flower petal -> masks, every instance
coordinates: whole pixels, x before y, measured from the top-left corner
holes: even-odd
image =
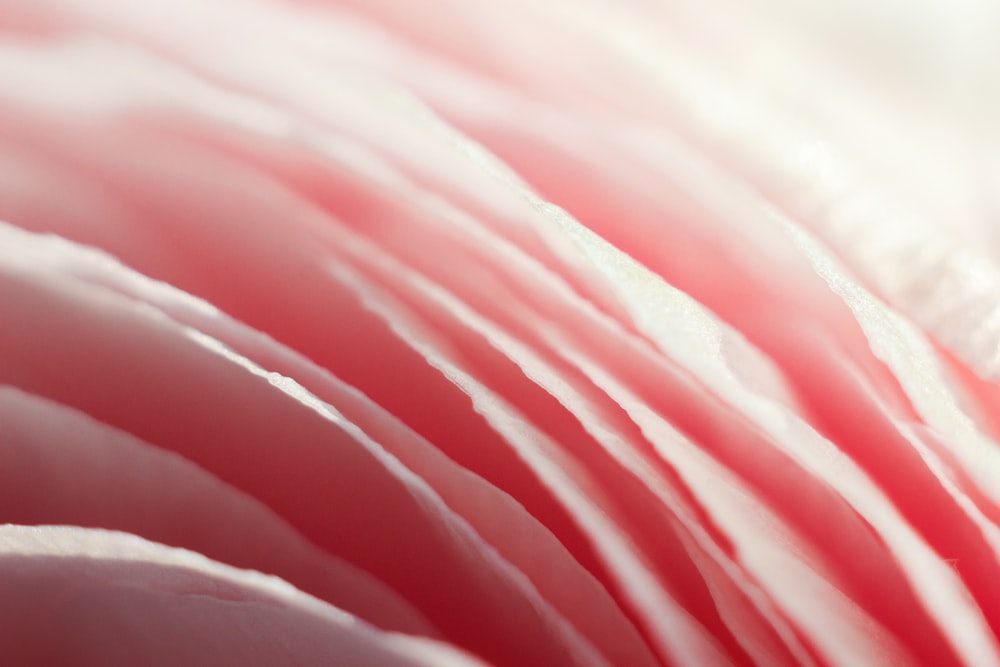
[[[81,409],[100,420],[183,455],[229,483],[264,502],[316,544],[372,573],[406,597],[448,638],[488,656],[545,664],[603,665],[606,661],[538,594],[537,590],[448,508],[430,488],[335,411],[290,379],[267,372],[204,334],[178,326],[150,308],[131,303],[109,292],[55,275],[24,261],[13,243],[0,247],[0,308],[5,314],[5,325],[0,332],[0,380]],[[524,641],[513,645],[491,631],[498,626],[520,634]],[[109,335],[118,343],[108,348]]]
[[[106,528],[128,532],[164,544],[189,549],[226,564],[277,575],[301,589],[384,629],[433,636],[438,634],[420,614],[394,592],[362,570],[323,553],[257,501],[223,483],[174,454],[149,445],[76,412],[9,387],[0,387],[0,522],[26,525],[61,524]]]
[[[442,644],[380,632],[343,612],[315,600],[275,578],[218,564],[191,552],[166,547],[125,534],[68,527],[28,527],[0,525],[0,611],[0,655],[15,664],[80,665],[297,665],[334,664],[471,667],[485,664]]]

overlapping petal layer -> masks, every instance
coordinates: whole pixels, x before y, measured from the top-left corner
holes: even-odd
[[[81,528],[0,528],[0,594],[6,619],[29,607],[0,643],[14,660],[130,664],[147,655],[195,664],[332,664],[618,665],[1000,665],[1000,510],[994,357],[995,259],[968,249],[976,224],[951,241],[940,218],[960,190],[944,185],[904,202],[899,193],[939,178],[940,168],[910,163],[907,136],[950,147],[934,114],[905,113],[875,152],[868,147],[904,93],[877,95],[869,82],[748,13],[749,31],[728,30],[703,9],[672,3],[384,1],[373,2],[6,0],[0,24],[0,270],[0,523]],[[748,60],[767,42],[804,56],[764,77]],[[821,71],[846,110],[828,113],[797,88]],[[83,622],[87,605],[106,610],[107,623]],[[927,224],[905,228],[909,207],[920,208]],[[291,588],[232,566],[282,577]]]

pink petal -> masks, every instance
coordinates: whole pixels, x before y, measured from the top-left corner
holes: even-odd
[[[99,527],[124,531],[165,544],[189,549],[224,563],[277,575],[301,589],[385,629],[431,636],[438,634],[420,614],[394,592],[363,571],[319,551],[267,508],[172,453],[153,447],[70,410],[5,386],[0,388],[0,521],[25,525],[58,524]]]
[[[79,665],[199,665],[330,664],[470,666],[485,664],[439,643],[381,632],[343,612],[313,599],[275,578],[222,565],[191,552],[166,547],[125,534],[68,527],[40,527],[0,526],[0,620],[5,630],[0,636],[0,652],[14,664]]]
[[[652,660],[641,639],[607,593],[538,522],[510,497],[460,467],[355,390],[269,338],[226,317],[206,303],[130,271],[103,254],[76,247],[54,238],[34,237],[8,229],[8,241],[17,247],[20,256],[52,273],[106,288],[129,298],[153,306],[177,322],[217,338],[237,352],[285,376],[295,378],[319,398],[332,405],[430,485],[455,512],[467,520],[481,536],[528,577],[546,599],[614,662],[641,665]],[[217,522],[216,517],[201,517],[208,526]],[[294,572],[284,574],[287,579],[302,586],[294,577]],[[141,526],[132,526],[133,532],[155,537],[142,532]],[[201,549],[206,555],[220,557],[214,552]],[[154,501],[158,492],[147,489]],[[12,467],[9,474],[18,476]]]
[[[78,408],[147,441],[174,450],[229,483],[264,502],[316,544],[372,573],[415,605],[444,635],[490,656],[512,655],[525,663],[604,665],[594,648],[545,602],[528,582],[452,512],[428,486],[336,412],[289,379],[266,372],[206,335],[179,326],[149,310],[106,291],[56,276],[19,259],[17,244],[2,246],[0,306],[7,315],[0,337],[0,380]],[[525,640],[513,646],[488,630],[504,626]],[[119,342],[109,350],[109,335]]]

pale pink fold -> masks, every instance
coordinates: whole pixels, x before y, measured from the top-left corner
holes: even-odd
[[[981,183],[962,183],[946,165],[991,163],[981,151],[950,135],[947,104],[916,108],[906,86],[880,88],[880,74],[804,41],[788,23],[735,2],[372,0],[153,0],[0,0],[0,354],[0,520],[117,529],[288,579],[310,611],[319,597],[358,616],[325,639],[356,661],[466,659],[445,641],[495,664],[654,667],[658,665],[1000,665],[1000,425],[995,377],[1000,269],[978,201]],[[26,600],[30,588],[57,592],[71,580],[123,610],[119,583],[178,557],[185,582],[224,579],[252,589],[261,579],[125,535],[76,529],[0,528],[16,556],[0,559],[0,575]],[[118,648],[104,635],[67,634],[67,643],[121,658],[129,640],[156,642],[218,625],[228,638],[265,616],[232,620],[205,600],[205,628],[179,627],[158,589],[140,600],[149,615]],[[128,557],[55,560],[61,544],[72,553],[121,547]],[[256,638],[265,653],[296,635],[279,622]],[[923,161],[921,151],[948,153],[951,161]],[[406,640],[366,624],[428,637]]]
[[[604,657],[538,594],[537,589],[444,504],[434,491],[354,426],[291,379],[271,374],[202,333],[183,327],[109,291],[56,275],[18,259],[16,248],[8,245],[0,251],[3,265],[0,305],[7,316],[0,334],[0,380],[75,407],[147,441],[174,450],[229,483],[260,500],[322,548],[372,573],[417,607],[436,628],[483,655],[540,664],[603,665]],[[524,638],[513,645],[487,630],[497,624]],[[34,344],[41,337],[47,342],[43,348]]]
[[[320,551],[251,496],[236,491],[178,456],[135,439],[66,408],[5,386],[0,391],[0,522],[27,525],[61,524],[111,529],[128,532],[156,542],[195,551],[220,562],[280,576],[293,585],[379,627],[400,632],[430,636],[439,634],[422,616],[396,593],[364,571]]]
[[[441,643],[380,631],[348,614],[301,593],[281,580],[217,563],[192,552],[167,547],[126,534],[64,526],[31,527],[0,525],[0,650],[9,665],[89,665],[105,667],[133,665],[287,665],[346,664],[395,667],[472,667],[486,664]]]
[[[355,390],[291,350],[229,318],[205,302],[132,272],[104,254],[73,246],[58,238],[33,236],[7,227],[0,234],[21,259],[59,275],[114,292],[153,308],[178,323],[215,338],[246,358],[294,380],[337,410],[433,487],[451,509],[467,520],[485,540],[529,578],[547,600],[615,662],[643,665],[651,660],[640,638],[605,590],[573,558],[548,531],[523,510],[515,500],[454,463],[404,425]],[[231,533],[237,540],[249,538],[236,527],[214,532],[211,542],[224,544],[240,558],[252,558],[253,545],[226,544]],[[21,523],[56,523],[40,520],[47,501],[20,500]],[[130,509],[140,514],[128,526],[135,533],[167,542],[160,534],[144,532],[157,529],[148,516],[144,519],[139,508]],[[283,575],[295,584],[302,567],[279,570],[258,559],[256,569]],[[121,500],[96,493],[91,502],[112,512]],[[376,595],[357,602],[384,614],[393,606],[380,603]],[[44,440],[44,435],[27,431],[32,415],[19,415],[23,436]],[[207,532],[216,524],[228,525],[215,516],[202,516],[197,519]],[[47,502],[70,504],[72,484]],[[150,503],[166,502],[158,490],[143,487],[143,493]],[[5,472],[15,479],[32,479],[16,466],[9,466]],[[64,460],[50,466],[72,472],[74,465]],[[97,525],[122,529],[127,526],[109,524],[106,518]],[[247,533],[252,531],[253,519],[242,520]],[[46,493],[32,484],[22,492]],[[253,542],[277,539],[251,535]],[[197,550],[210,556],[216,555],[203,546]],[[192,499],[188,502],[210,504],[204,498]],[[129,486],[143,486],[140,480],[131,480]],[[192,467],[191,476],[205,476]],[[377,618],[354,612],[373,622]],[[164,509],[164,519],[175,514]],[[180,542],[183,547],[194,548],[192,543]]]

